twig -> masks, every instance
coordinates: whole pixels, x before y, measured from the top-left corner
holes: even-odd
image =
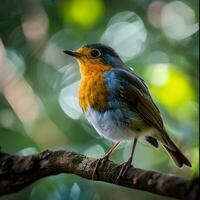
[[[6,153],[0,152],[0,196],[21,190],[35,181],[44,177],[61,173],[70,173],[78,175],[87,179],[92,179],[92,175],[95,165],[95,159],[84,156],[73,152],[59,151],[49,151],[47,150],[40,153],[26,156],[10,155]],[[130,188],[146,191],[157,194],[182,199],[189,199],[194,200],[198,198],[199,192],[199,179],[192,181],[187,180],[179,176],[160,173],[152,171],[147,171],[140,169],[131,167],[124,176],[119,180],[118,184]],[[120,170],[121,166],[110,161],[108,161],[98,168],[95,180],[114,183],[117,176]]]

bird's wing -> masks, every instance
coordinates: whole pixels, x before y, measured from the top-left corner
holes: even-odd
[[[164,131],[163,122],[158,109],[154,103],[151,97],[147,87],[144,81],[131,71],[131,72],[121,69],[115,69],[111,72],[115,74],[115,78],[117,82],[120,86],[117,92],[117,96],[118,95],[128,104],[129,108],[135,112],[137,112],[140,117],[148,124],[152,126],[161,132],[163,132]]]
[[[113,71],[115,79],[117,83],[119,89],[117,89],[116,94],[125,102],[126,102],[130,109],[137,113],[146,123],[155,128],[160,132],[160,135],[156,135],[146,138],[148,142],[150,142],[153,146],[158,147],[157,139],[162,143],[170,155],[173,159],[177,166],[181,167],[184,165],[191,166],[189,161],[181,152],[176,145],[169,137],[163,126],[163,122],[158,109],[154,103],[151,97],[147,87],[142,79],[140,79],[137,75],[126,70],[115,69]]]

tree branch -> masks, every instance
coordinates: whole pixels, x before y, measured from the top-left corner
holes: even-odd
[[[95,159],[84,156],[76,153],[63,151],[49,151],[47,150],[37,154],[25,156],[11,155],[1,152],[0,153],[0,196],[21,190],[35,181],[44,177],[61,173],[71,173],[88,179],[92,179],[92,175],[95,165]],[[119,180],[119,185],[135,189],[142,190],[161,195],[182,199],[197,199],[199,192],[199,178],[194,181],[190,181],[175,175],[169,175],[157,172],[149,171],[131,167],[127,172],[124,177]],[[113,183],[115,180],[120,170],[121,166],[109,161],[108,161],[98,168],[95,180]]]

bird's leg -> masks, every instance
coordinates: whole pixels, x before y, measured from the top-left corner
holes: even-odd
[[[105,162],[109,160],[109,158],[116,148],[119,146],[120,142],[120,141],[116,143],[112,146],[112,147],[105,155],[103,158],[98,159],[95,161],[96,163],[93,173],[92,177],[94,180],[95,174],[96,172],[98,167]]]
[[[121,176],[125,176],[124,175],[127,171],[131,165],[133,158],[134,153],[137,142],[137,138],[135,138],[133,144],[132,148],[131,155],[127,162],[123,163],[120,171],[115,181],[115,183],[119,183],[118,182]]]
[[[109,158],[116,148],[119,146],[120,142],[119,140],[118,142],[114,144],[110,150],[106,153],[103,159],[108,160],[109,160]]]

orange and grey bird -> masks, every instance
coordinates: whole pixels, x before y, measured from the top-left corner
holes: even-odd
[[[123,63],[118,54],[112,48],[102,44],[90,44],[82,47],[75,51],[65,50],[65,53],[76,58],[79,64],[81,76],[81,79],[79,89],[79,99],[80,105],[87,119],[93,126],[99,134],[107,139],[115,142],[115,144],[105,156],[103,159],[99,159],[98,166],[101,161],[108,160],[111,154],[122,141],[133,140],[133,145],[131,155],[129,159],[122,167],[119,175],[117,179],[127,171],[131,164],[136,144],[139,137],[144,136],[149,143],[158,148],[160,142],[167,151],[177,166],[181,167],[184,165],[191,166],[189,161],[178,148],[168,135],[164,127],[162,118],[158,108],[155,104],[143,79],[142,79]]]

